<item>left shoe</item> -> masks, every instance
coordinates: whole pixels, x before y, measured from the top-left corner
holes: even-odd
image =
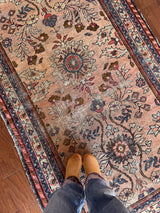
[[[66,168],[65,180],[66,179],[71,176],[75,177],[79,179],[80,175],[80,173],[82,165],[82,158],[80,154],[76,153],[74,153],[68,160]]]

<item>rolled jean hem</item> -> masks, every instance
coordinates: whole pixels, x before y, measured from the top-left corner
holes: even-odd
[[[100,179],[104,181],[105,183],[105,180],[102,176],[95,172],[91,173],[87,176],[85,183],[86,186],[88,182],[90,179]]]
[[[71,176],[69,177],[64,181],[63,186],[65,186],[67,184],[71,183],[75,183],[82,187],[83,187],[82,183],[80,181],[77,177]]]

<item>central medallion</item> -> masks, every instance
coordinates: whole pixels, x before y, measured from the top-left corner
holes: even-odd
[[[63,66],[65,70],[71,73],[76,73],[80,72],[83,66],[83,58],[79,55],[76,53],[70,53],[66,55],[63,62]]]

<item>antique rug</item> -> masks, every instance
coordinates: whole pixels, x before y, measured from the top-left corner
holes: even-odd
[[[71,154],[75,152],[83,153],[90,150],[97,158],[100,164],[102,174],[108,185],[114,189],[118,197],[131,212],[143,213],[156,212],[160,211],[160,120],[160,47],[148,26],[136,8],[133,1],[129,0],[67,0],[61,1],[53,0],[0,0],[0,112],[12,136],[33,189],[42,209],[46,206],[53,191],[63,184],[66,161]],[[81,179],[84,182],[85,174],[82,168]]]

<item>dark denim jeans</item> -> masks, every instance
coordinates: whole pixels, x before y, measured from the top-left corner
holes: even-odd
[[[53,193],[53,194],[48,204],[44,210],[44,213],[80,213],[83,206],[84,200],[86,195],[87,206],[88,204],[89,213],[128,213],[128,211],[118,199],[116,198],[113,190],[107,186],[103,178],[97,174],[95,173],[91,173],[93,174],[89,174],[86,180],[85,187],[85,193],[82,185],[76,178],[72,177],[68,178],[64,183],[61,189],[59,189]]]

